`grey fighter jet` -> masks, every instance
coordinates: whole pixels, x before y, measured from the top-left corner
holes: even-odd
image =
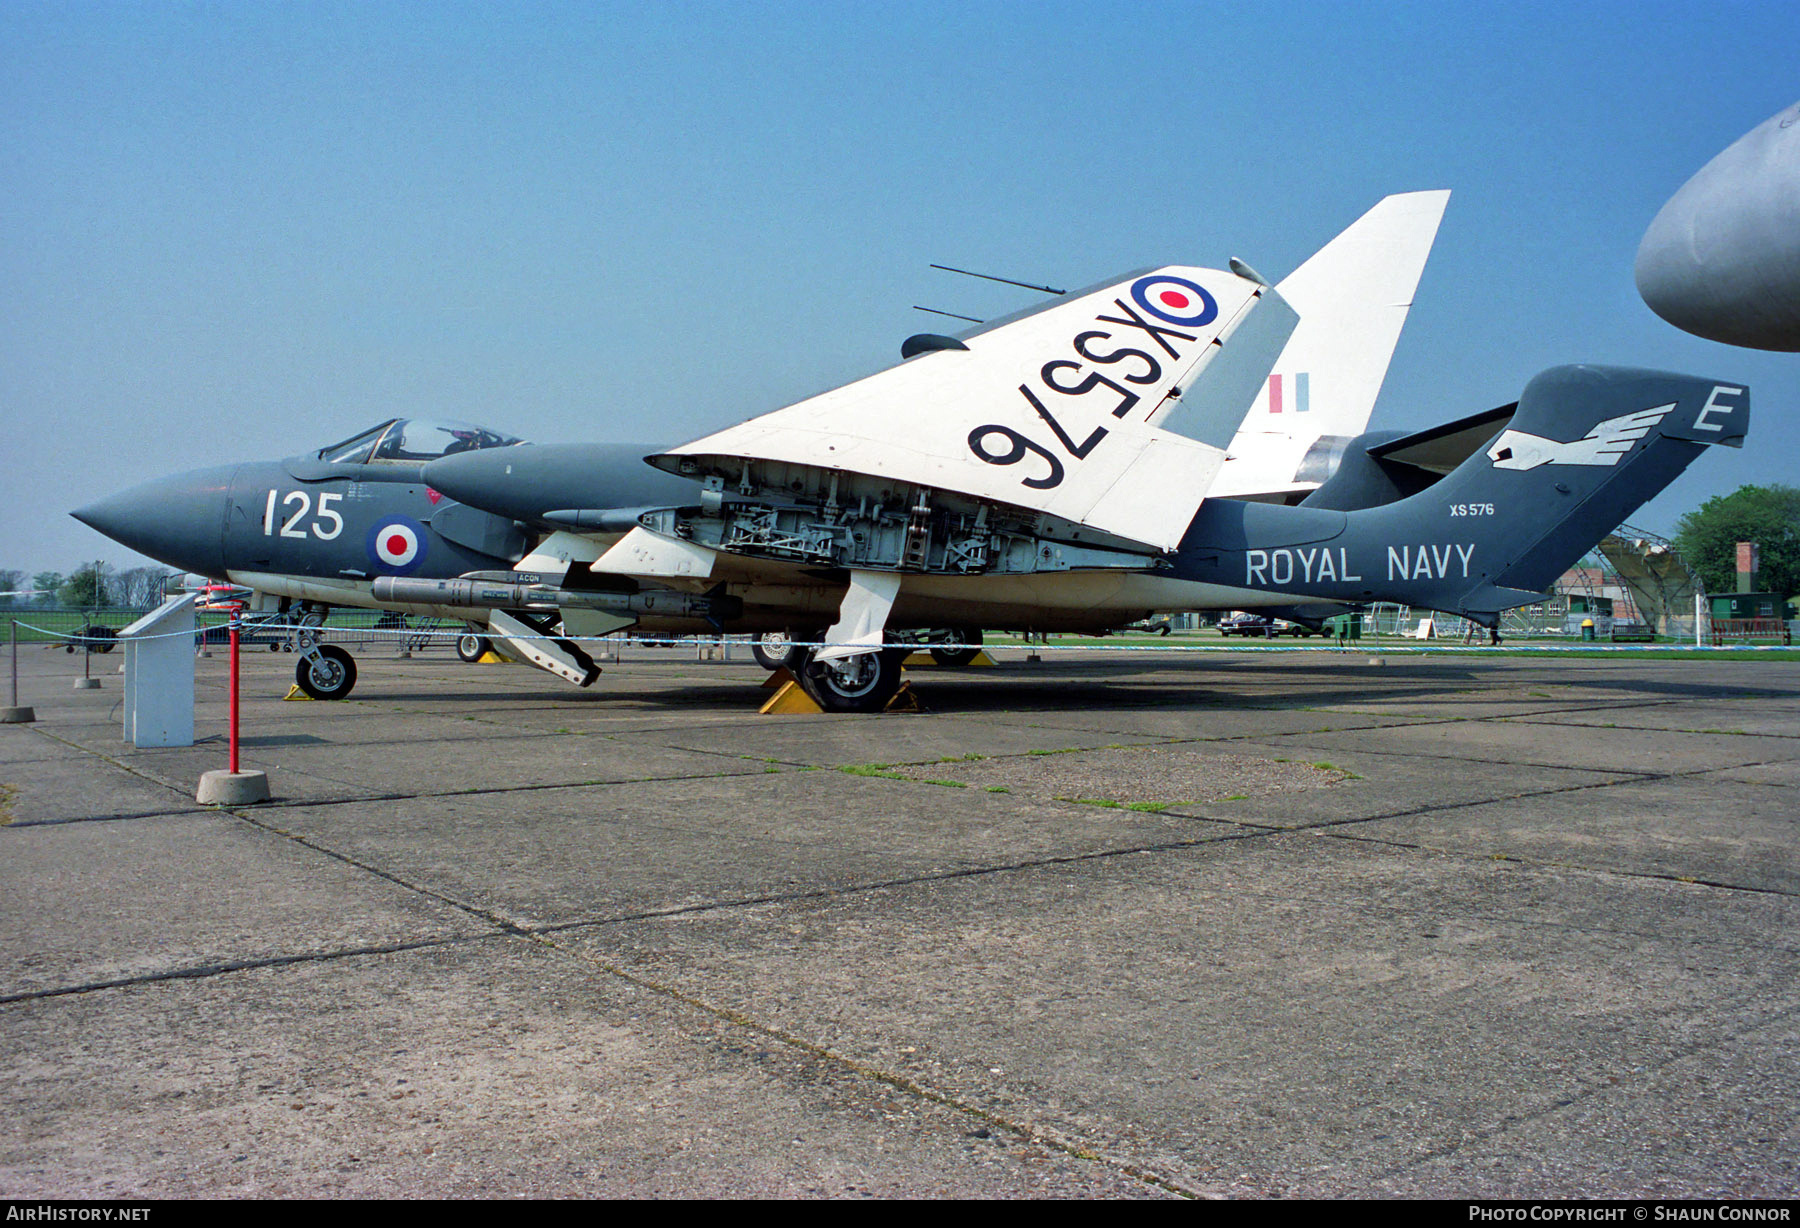
[[[1398,601],[1495,625],[1502,610],[1543,599],[1542,588],[1713,443],[1740,446],[1750,410],[1743,386],[1643,371],[1564,367],[1537,377],[1515,404],[1413,435],[1361,432],[1443,201],[1416,196],[1374,211],[1278,287],[1235,260],[1230,271],[1178,266],[1136,271],[960,335],[913,337],[896,367],[669,450],[523,444],[489,432],[415,447],[407,424],[391,423],[308,459],[187,475],[81,510],[82,519],[169,562],[296,601],[377,606],[466,619],[510,640],[522,656],[584,686],[597,671],[575,641],[633,625],[652,630],[785,632],[801,644],[789,666],[826,710],[877,711],[894,695],[904,654],[954,631],[1105,632],[1167,609],[1258,609],[1305,621],[1374,601]],[[1384,319],[1372,372],[1356,331],[1325,324],[1334,311]],[[1360,270],[1350,290],[1319,296],[1305,320],[1286,299],[1336,284],[1331,268]],[[136,519],[163,521],[159,539],[132,538]],[[1398,275],[1371,254],[1411,249]],[[1233,464],[1263,465],[1265,477],[1233,479]],[[172,504],[191,524],[177,533],[166,525]],[[1352,429],[1318,430],[1323,410]]]
[[[1740,447],[1749,423],[1749,391],[1741,385],[1653,371],[1581,366],[1552,369],[1531,381],[1518,402],[1423,432],[1370,432],[1347,442],[1335,474],[1297,506],[1226,498],[1202,500],[1170,548],[1156,548],[1039,511],[882,475],[719,455],[708,440],[655,458],[700,481],[697,499],[661,508],[597,507],[607,488],[583,475],[577,451],[553,447],[444,458],[426,467],[426,480],[470,505],[553,529],[562,553],[598,575],[634,576],[692,593],[729,594],[742,626],[784,622],[811,643],[791,665],[810,694],[829,711],[879,711],[898,687],[900,660],[938,627],[983,627],[1023,631],[1096,632],[1123,626],[1163,609],[1260,609],[1310,621],[1373,602],[1399,602],[1496,626],[1503,610],[1544,600],[1554,579],[1713,444]],[[377,582],[377,597],[423,599],[444,586],[402,578]]]
[[[624,537],[641,547],[640,519],[660,508],[715,504],[720,492],[640,463],[660,448],[607,445],[534,447],[482,428],[397,419],[305,457],[176,475],[85,507],[74,514],[111,537],[174,566],[248,587],[311,627],[338,605],[464,619],[520,657],[584,686],[599,672],[577,640],[629,626],[656,635],[749,631],[817,640],[841,602],[842,573],[801,567],[797,582],[757,587],[748,605],[721,580],[695,589],[691,561],[659,559],[643,575],[595,564]],[[1134,523],[1166,497],[1195,504],[1200,493],[1295,501],[1320,485],[1346,441],[1366,425],[1449,196],[1445,191],[1387,196],[1275,287],[1241,267],[1232,273],[1174,268],[1090,291],[979,329],[980,339],[915,336],[902,345],[902,366],[839,390],[846,394],[942,367],[933,356],[1005,344],[1033,367],[1070,342],[1061,320],[1100,302],[1100,318],[1074,338],[1072,354],[1047,364],[1039,390],[1067,416],[1060,398],[1113,389],[1120,415],[1169,419],[1206,443],[1165,432],[1121,451],[1134,422],[1090,431],[1070,466],[1001,423],[982,425],[977,468],[1017,461],[1028,447],[1068,476],[1059,510],[1085,509],[1100,521]],[[920,622],[905,633],[947,663],[967,662],[990,603],[948,599],[935,607],[952,622]],[[342,697],[354,686],[355,664],[341,648],[304,639],[299,685],[319,697]],[[1156,452],[1147,475],[1119,486],[1137,498],[1107,497],[1105,487],[1144,446]],[[951,387],[904,408],[956,416],[965,391]],[[478,656],[486,641],[472,633],[465,655]],[[497,463],[463,470],[460,463],[484,457]],[[439,480],[424,477],[426,463],[440,465]]]
[[[1705,165],[1662,208],[1645,233],[1636,257],[1635,280],[1646,303],[1667,322],[1701,337],[1734,345],[1778,351],[1800,351],[1800,106],[1798,102],[1762,123]]]
[[[291,617],[303,650],[296,672],[298,685],[317,698],[343,698],[355,686],[355,662],[342,647],[319,642],[317,631],[334,607],[363,607],[466,620],[478,631],[458,646],[467,660],[480,656],[490,637],[504,640],[510,652],[583,686],[599,672],[580,644],[559,633],[565,621],[589,628],[635,621],[624,615],[647,602],[631,582],[592,585],[561,600],[575,613],[562,617],[553,590],[524,593],[506,610],[476,610],[430,602],[383,602],[372,593],[377,577],[519,579],[515,567],[535,539],[512,517],[459,504],[425,482],[422,467],[433,460],[481,451],[515,453],[522,440],[488,428],[419,419],[389,419],[344,441],[287,460],[226,465],[161,478],[80,508],[72,515],[132,549],[187,572],[252,589],[262,604]],[[693,484],[644,466],[645,447],[607,445],[582,452],[583,470],[612,489],[623,504],[691,499]],[[651,629],[690,633],[711,629],[709,601],[669,595],[662,599]]]
[[[739,480],[733,489],[647,467],[642,445],[527,445],[491,431],[396,420],[302,458],[205,470],[147,484],[76,512],[87,524],[172,565],[274,594],[300,620],[335,606],[372,606],[461,619],[541,655],[529,658],[580,684],[594,673],[575,637],[633,624],[671,633],[784,629],[820,647],[798,649],[791,663],[809,692],[831,711],[875,711],[892,696],[906,650],[943,642],[944,628],[1093,632],[1124,626],[1157,609],[1254,608],[1310,621],[1373,601],[1397,601],[1494,625],[1503,609],[1539,600],[1554,578],[1712,444],[1740,446],[1748,424],[1748,391],[1739,385],[1646,371],[1571,366],[1539,375],[1516,403],[1421,432],[1368,432],[1345,443],[1335,473],[1297,506],[1233,499],[1204,499],[1172,549],[1154,550],[1039,513],[908,487],[884,509],[848,496],[854,475],[841,473],[837,509],[798,475],[774,490]],[[862,573],[877,569],[923,538],[904,569],[892,567],[895,595],[871,651],[826,656]],[[354,663],[334,645],[320,645],[298,664],[303,687],[338,698],[354,683]]]

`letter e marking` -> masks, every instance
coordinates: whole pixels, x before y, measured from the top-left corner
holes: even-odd
[[[1719,403],[1720,395],[1737,396],[1745,390],[1741,387],[1718,385],[1713,390],[1702,409],[1696,417],[1694,426],[1696,430],[1723,431],[1723,424],[1708,421],[1708,416],[1714,413],[1729,415],[1737,406]]]

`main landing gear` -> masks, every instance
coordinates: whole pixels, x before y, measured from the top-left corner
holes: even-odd
[[[983,638],[981,629],[949,628],[942,630],[919,633],[906,637],[917,642],[907,652],[928,651],[938,665],[946,667],[966,667],[980,655]],[[762,667],[772,672],[785,666],[798,677],[805,651],[796,644],[817,644],[823,640],[824,632],[814,629],[793,635],[788,632],[768,632],[752,640],[753,655]]]
[[[787,632],[767,632],[752,640],[752,652],[759,665],[772,672],[789,664],[789,659],[794,650],[793,643]]]
[[[753,652],[760,665],[771,671],[785,667],[809,696],[825,711],[859,713],[883,711],[897,692],[902,682],[902,664],[914,651],[929,651],[941,667],[969,666],[981,652],[982,636],[980,629],[956,628],[905,634],[906,644],[828,661],[815,659],[825,633],[815,627],[793,632],[770,632],[753,640]]]
[[[798,669],[790,668],[807,694],[827,712],[865,713],[882,711],[898,690],[901,680],[902,662],[911,650],[907,648],[889,648],[825,662],[815,661],[813,649],[802,649],[803,658]]]
[[[930,648],[931,654],[940,666],[951,667],[964,667],[970,665],[980,654],[983,641],[982,632],[978,629],[950,628]]]

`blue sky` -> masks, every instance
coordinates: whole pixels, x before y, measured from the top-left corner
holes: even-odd
[[[1575,360],[1667,368],[1750,384],[1755,421],[1748,449],[1707,455],[1633,522],[1666,532],[1683,511],[1745,482],[1796,481],[1800,356],[1743,351],[1690,337],[1659,321],[1637,298],[1630,269],[1639,238],[1661,204],[1712,155],[1800,95],[1800,4],[965,4],[942,6],[711,4],[0,3],[0,409],[7,429],[0,492],[0,567],[69,569],[85,558],[140,562],[65,514],[86,501],[179,469],[308,451],[393,414],[469,418],[538,440],[681,441],[894,361],[905,335],[939,327],[915,302],[986,318],[1036,301],[1028,292],[931,271],[933,261],[1072,286],[1145,264],[1246,261],[1276,280],[1387,192],[1446,187],[1455,192],[1374,423],[1417,427],[1510,401],[1539,369]]]

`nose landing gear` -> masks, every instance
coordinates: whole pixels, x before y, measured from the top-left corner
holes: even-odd
[[[299,658],[296,669],[296,684],[302,691],[315,700],[333,700],[346,698],[354,687],[357,675],[354,659],[347,651],[335,645],[314,645]]]

